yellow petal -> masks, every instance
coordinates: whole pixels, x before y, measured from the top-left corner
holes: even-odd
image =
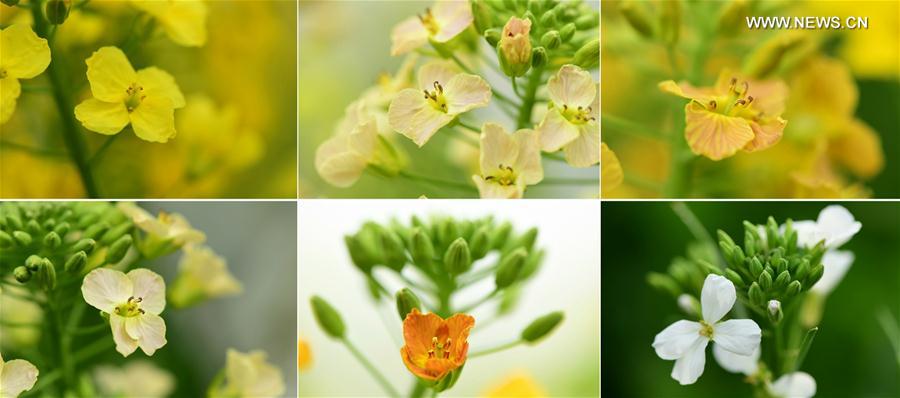
[[[763,123],[752,121],[749,124],[754,134],[753,140],[746,145],[743,149],[749,152],[754,152],[768,148],[778,143],[782,137],[784,129],[787,123],[784,119],[777,117]]]
[[[853,173],[862,178],[871,178],[878,174],[884,166],[884,155],[880,138],[877,133],[861,121],[854,119],[847,123],[844,133],[828,144],[828,149],[830,156],[842,164]]]
[[[161,21],[169,38],[174,42],[181,45],[191,47],[198,47],[204,45],[207,38],[206,29],[207,9],[205,4],[198,0],[189,0],[187,1],[178,1],[170,2],[166,14],[162,17]]]
[[[131,84],[136,83],[137,75],[123,52],[116,47],[107,46],[96,51],[86,60],[87,68],[87,77],[91,87],[91,91],[94,97],[105,102],[122,102],[127,96],[126,91]]]
[[[615,153],[604,143],[601,143],[601,188],[603,192],[609,192],[618,187],[624,181],[624,174],[619,160]]]
[[[123,102],[104,102],[94,98],[89,98],[74,108],[74,110],[77,121],[78,119],[86,129],[99,133],[109,135],[113,135],[121,131],[129,122],[129,114]]]
[[[586,124],[581,127],[578,137],[564,147],[565,156],[567,161],[571,166],[581,168],[589,167],[600,162],[600,135],[596,125]]]
[[[418,89],[405,89],[392,101],[388,111],[389,121],[391,127],[412,140],[421,147],[442,127],[449,123],[454,117],[434,109],[426,100]]]
[[[360,177],[371,159],[377,138],[377,126],[374,121],[370,120],[358,126],[348,135],[340,134],[331,138],[320,146],[316,152],[315,164],[318,174],[330,184],[339,187],[348,187],[354,184]]]
[[[0,52],[3,56],[0,60],[0,68],[7,72],[7,77],[22,79],[30,79],[43,72],[51,62],[51,54],[47,41],[37,36],[27,24],[14,24],[0,31]]]
[[[0,124],[6,123],[12,116],[16,107],[17,99],[21,92],[20,84],[17,79],[8,77],[0,80]]]
[[[579,128],[570,122],[555,109],[551,109],[547,113],[537,129],[543,151],[554,152],[576,139],[579,135]]]
[[[406,19],[394,27],[391,33],[392,46],[390,55],[395,56],[407,53],[417,48],[422,46],[428,42],[428,32],[417,17],[411,17]]]
[[[450,79],[444,88],[446,98],[448,107],[447,113],[451,115],[456,115],[477,108],[487,106],[490,101],[492,94],[491,88],[485,80],[479,76],[466,74],[459,74]]]
[[[171,101],[167,98],[153,97],[148,96],[140,105],[131,112],[130,117],[135,134],[140,138],[146,141],[164,143],[175,136],[176,132],[174,122],[174,108]]]
[[[730,117],[708,111],[701,105],[692,102],[685,106],[686,122],[685,137],[692,151],[696,154],[705,156],[712,160],[720,160],[733,155],[749,143],[754,137],[754,133],[745,119],[734,117]]]
[[[581,107],[586,108],[590,106],[598,94],[596,88],[590,73],[574,65],[564,65],[555,76],[550,78],[547,85],[550,97],[554,104],[560,107],[564,104],[573,108]]]
[[[697,88],[685,82],[678,84],[671,80],[669,80],[658,83],[658,87],[662,92],[688,99],[692,99],[702,103],[707,104],[716,97],[712,89],[704,88]]]
[[[144,90],[144,94],[149,97],[160,96],[169,98],[175,109],[185,107],[185,100],[183,95],[173,77],[168,73],[156,67],[148,67],[137,72],[137,80],[139,84]]]
[[[513,134],[518,148],[518,155],[514,167],[525,185],[533,185],[539,183],[543,178],[543,170],[541,160],[541,155],[540,142],[536,131],[528,129],[519,130]]]

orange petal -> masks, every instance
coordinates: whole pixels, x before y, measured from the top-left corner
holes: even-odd
[[[708,111],[701,105],[695,102],[690,102],[685,108],[686,120],[685,137],[692,151],[696,154],[705,156],[712,160],[720,160],[731,156],[744,147],[755,137],[753,131],[745,119],[727,116]]]
[[[774,119],[770,120],[763,124],[756,122],[750,122],[750,126],[754,134],[754,139],[743,148],[748,152],[752,152],[762,150],[770,147],[779,142],[782,137],[786,121],[779,117]]]
[[[421,355],[427,355],[427,351],[431,349],[432,339],[435,336],[438,329],[444,322],[442,318],[434,313],[422,314],[417,309],[413,309],[404,320],[403,325],[404,338],[406,346],[409,350],[412,358],[416,358]]]

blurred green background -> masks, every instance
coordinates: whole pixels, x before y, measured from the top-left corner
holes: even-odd
[[[683,318],[674,300],[650,287],[645,278],[649,271],[664,272],[673,257],[684,255],[687,246],[692,240],[690,233],[666,202],[605,202],[602,206],[602,278],[601,282],[602,328],[601,344],[602,394],[612,397],[627,396],[642,397],[751,396],[751,386],[742,382],[743,376],[723,371],[708,353],[704,373],[695,385],[681,386],[669,376],[674,362],[658,358],[651,346],[655,335],[671,323]],[[889,310],[896,321],[900,316],[900,204],[888,202],[841,202],[862,224],[862,230],[841,249],[855,252],[856,260],[841,283],[828,297],[818,334],[801,369],[811,374],[817,380],[819,397],[895,397],[900,395],[898,364],[888,340],[876,318],[878,311]],[[761,225],[771,214],[781,223],[788,217],[794,220],[815,219],[828,202],[689,202],[688,206],[712,235],[719,228],[733,236],[742,236],[744,219]]]

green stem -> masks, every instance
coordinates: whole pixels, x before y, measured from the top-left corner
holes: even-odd
[[[634,175],[635,174],[625,173],[624,176],[624,181],[628,184],[641,189],[658,192],[662,192],[663,188],[661,184],[657,182]]]
[[[90,165],[96,165],[102,157],[105,152],[111,145],[115,141],[117,137],[121,136],[125,131],[121,131],[118,133],[108,137],[97,151],[93,154],[89,160]]]
[[[32,322],[18,322],[4,321],[0,321],[0,326],[12,328],[38,328],[42,327],[42,323]]]
[[[797,357],[793,364],[791,372],[797,372],[802,365],[805,358],[818,331],[818,326],[808,330],[801,343]]]
[[[475,302],[469,305],[464,307],[456,312],[463,313],[469,313],[471,312],[497,295],[500,291],[495,289],[489,294]]]
[[[542,66],[537,68],[533,68],[529,77],[522,105],[521,104],[519,115],[517,122],[517,129],[522,129],[532,124],[532,115],[535,102],[536,93],[542,82],[543,72],[544,70]]]
[[[563,162],[567,162],[564,156],[557,153],[555,153],[543,152],[542,150],[541,155],[542,157],[548,159]]]
[[[347,339],[343,338],[341,341],[353,355],[376,380],[388,395],[395,397],[400,397],[400,395],[387,380],[367,358]]]
[[[570,179],[562,178],[544,178],[539,184],[546,185],[594,185],[599,184],[599,179],[597,178],[576,179],[574,178]]]
[[[605,132],[610,130],[625,134],[632,135],[641,138],[656,140],[660,140],[664,137],[661,133],[645,126],[639,123],[615,116],[606,114],[602,114],[601,117],[601,125]]]
[[[409,395],[410,398],[419,398],[423,397],[428,388],[428,386],[421,382],[418,378],[414,378],[414,383],[413,388]]]
[[[471,358],[487,355],[513,348],[525,342],[523,340],[519,339],[508,343],[504,344],[494,347],[480,351],[474,352],[469,354],[468,357]]]
[[[58,379],[62,376],[62,372],[58,369],[56,369],[45,374],[41,373],[38,379],[36,385],[32,389],[27,392],[30,396],[37,396],[37,392],[51,385]]]
[[[481,133],[481,129],[471,125],[465,123],[460,120],[457,120],[457,125],[458,125],[468,130],[479,134]]]
[[[397,175],[406,179],[426,183],[440,188],[449,187],[469,192],[477,193],[477,188],[464,183],[459,182],[423,176],[404,171],[400,171]]]
[[[110,348],[114,343],[111,337],[104,336],[78,351],[72,354],[72,362],[76,364],[85,360]]]

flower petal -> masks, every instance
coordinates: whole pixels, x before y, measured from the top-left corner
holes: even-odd
[[[486,106],[489,104],[492,94],[491,88],[485,80],[479,76],[467,74],[456,74],[446,85],[444,89],[448,107],[447,113],[450,115],[457,115],[470,110]]]
[[[525,185],[533,185],[539,183],[543,178],[543,170],[541,160],[541,152],[538,134],[535,130],[524,129],[516,132],[513,135],[517,142],[518,148],[518,156],[514,166]]]
[[[714,90],[707,88],[698,88],[693,86],[686,82],[678,84],[672,80],[668,80],[659,83],[658,87],[662,92],[680,97],[697,101],[703,104],[707,104],[715,98]]]
[[[564,104],[572,108],[576,108],[580,107],[585,108],[590,107],[598,93],[590,73],[574,65],[563,65],[557,73],[557,74],[550,78],[547,85],[550,98],[557,107],[561,107]]]
[[[682,357],[678,358],[676,361],[671,374],[671,377],[676,380],[682,385],[692,384],[702,375],[705,365],[705,349],[710,340],[701,337],[695,341],[687,350]]]
[[[600,134],[596,124],[588,123],[580,127],[580,132],[577,138],[566,145],[564,149],[566,160],[572,167],[583,168],[590,167],[600,162]]]
[[[37,380],[39,373],[38,369],[32,364],[26,360],[16,359],[4,363],[0,357],[0,385],[0,389],[3,397],[16,397],[23,392],[29,390],[33,387]]]
[[[501,125],[490,122],[483,124],[480,139],[481,146],[480,157],[480,167],[483,174],[490,174],[502,167],[513,167],[519,154],[519,147],[515,139],[510,135],[506,131]]]
[[[712,350],[715,359],[722,368],[733,373],[741,373],[749,376],[755,374],[758,369],[758,361],[760,356],[760,352],[758,348],[750,355],[739,355],[725,349],[720,344],[713,344]]]
[[[41,38],[34,33],[28,24],[16,23],[0,31],[0,46],[3,56],[3,69],[8,73],[7,78],[22,79],[30,79],[42,73],[47,67],[51,61],[51,53],[46,39]]]
[[[495,182],[484,180],[482,176],[475,175],[472,178],[478,189],[480,198],[493,199],[521,199],[524,193],[524,184],[502,185]]]
[[[137,80],[139,84],[144,90],[144,94],[148,97],[155,97],[159,96],[169,98],[174,108],[181,108],[185,106],[185,99],[174,78],[168,73],[156,67],[148,67],[137,72]]]
[[[392,43],[391,52],[391,56],[402,55],[426,44],[429,36],[428,32],[417,17],[409,17],[401,22],[392,29],[391,36]]]
[[[721,275],[709,274],[705,280],[701,293],[701,305],[704,321],[710,324],[716,323],[730,311],[733,306],[736,299],[736,293],[735,288],[732,282]]]
[[[578,127],[571,123],[556,109],[550,109],[547,113],[537,128],[541,143],[542,150],[548,152],[555,152],[579,137],[580,132]]]
[[[782,376],[776,380],[773,384],[769,386],[769,390],[776,396],[784,398],[806,398],[813,397],[816,393],[817,388],[815,380],[812,376],[804,372],[793,372]]]
[[[392,101],[388,111],[389,121],[391,127],[412,140],[421,147],[442,127],[449,123],[454,117],[437,110],[427,103],[420,91],[413,89],[405,89]]]
[[[451,345],[453,352],[452,358],[456,358],[459,365],[465,362],[469,345],[467,340],[470,332],[475,326],[475,318],[466,314],[455,314],[446,320],[445,323],[447,325],[449,338],[455,343]]]
[[[0,124],[7,122],[12,116],[15,110],[17,99],[20,95],[21,91],[21,86],[17,79],[8,77],[4,79],[0,79]]]
[[[459,69],[452,63],[445,61],[431,61],[422,66],[417,73],[418,88],[425,90],[433,91],[435,81],[446,88],[452,78],[460,73]]]
[[[855,259],[854,253],[849,251],[831,250],[825,253],[822,260],[824,267],[824,273],[820,280],[811,287],[811,290],[819,293],[823,295],[829,294],[840,282],[844,277]]]
[[[819,214],[817,221],[817,227],[826,239],[825,245],[829,248],[838,248],[850,240],[861,228],[861,223],[857,222],[851,213],[845,207],[838,205],[830,205],[823,209]]]
[[[745,119],[727,116],[706,110],[704,106],[692,101],[685,108],[686,118],[685,137],[692,151],[696,154],[705,156],[712,160],[720,160],[731,156],[744,147],[755,137],[753,131]]]
[[[700,334],[701,327],[701,323],[684,320],[680,320],[672,324],[656,335],[652,346],[655,350],[657,355],[664,360],[674,360],[682,357],[695,343],[697,339],[707,339]]]
[[[746,319],[733,319],[727,321],[721,322],[714,325],[713,340],[716,344],[727,350],[739,355],[750,355],[759,348],[761,336],[761,330],[754,320]]]
[[[753,140],[748,143],[743,149],[749,152],[753,152],[766,149],[778,143],[782,138],[784,129],[787,122],[783,119],[778,117],[763,123],[752,121],[749,124],[754,134]]]
[[[127,302],[128,298],[132,296],[133,290],[133,285],[131,280],[122,272],[106,268],[98,268],[93,270],[85,276],[81,289],[85,301],[92,306],[106,313],[115,313],[115,307]]]
[[[75,107],[74,111],[77,120],[88,130],[107,135],[113,135],[119,133],[130,121],[129,114],[125,105],[123,102],[106,102],[93,98],[89,98]]]
[[[162,97],[148,97],[141,104],[130,113],[130,118],[135,134],[142,139],[151,142],[165,143],[176,135],[174,120],[174,108],[172,102],[168,98]]]
[[[439,27],[439,29],[432,39],[436,42],[442,43],[451,40],[471,25],[474,19],[470,4],[464,1],[448,0],[438,0],[433,9],[433,15]]]
[[[128,335],[136,340],[141,349],[146,355],[151,356],[160,348],[166,345],[167,341],[165,337],[166,330],[166,326],[163,319],[157,315],[150,313],[146,313],[141,315],[133,317],[125,318],[125,329]]]
[[[813,247],[822,240],[819,233],[818,227],[816,222],[811,220],[803,220],[799,221],[795,221],[792,226],[798,236],[798,245],[809,248]],[[764,233],[759,234],[764,237]]]
[[[619,160],[615,153],[604,143],[601,143],[601,187],[603,192],[608,192],[619,186],[624,180],[624,174]]]
[[[207,8],[205,3],[201,1],[174,1],[166,3],[168,7],[165,13],[160,19],[165,29],[166,33],[172,41],[183,46],[194,47],[204,46],[207,38],[206,31]]]
[[[124,53],[118,47],[106,46],[96,51],[86,60],[87,68],[87,77],[94,97],[104,102],[122,102],[126,97],[128,87],[137,81],[137,75]]]
[[[164,310],[166,303],[166,289],[165,282],[161,276],[152,271],[140,267],[129,272],[126,276],[132,281],[133,287],[133,291],[132,296],[141,299],[140,308],[146,312],[152,314],[159,314]]]
[[[116,350],[125,357],[126,357],[133,353],[138,347],[138,341],[130,336],[129,335],[126,330],[126,318],[120,316],[115,314],[110,314],[110,322],[113,338],[116,345]]]

